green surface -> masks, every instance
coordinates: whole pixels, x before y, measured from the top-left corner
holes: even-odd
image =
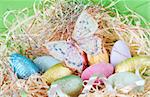
[[[32,8],[32,6],[34,2],[34,0],[0,0],[0,33],[1,31],[5,31],[5,29],[3,23],[3,18],[2,18],[4,13],[9,10],[20,10],[24,8]]]
[[[132,10],[138,13],[139,14],[144,17],[144,20],[145,18],[147,22],[150,22],[150,0],[119,0],[121,1],[114,6],[118,9],[119,9],[119,12],[123,14],[128,14],[127,9],[124,7],[126,6]],[[16,10],[26,8],[32,8],[32,6],[35,0],[0,0],[0,32],[5,31],[5,30],[2,20],[3,22],[2,17],[5,11],[6,12],[8,10]],[[97,3],[101,1],[102,1],[104,6],[106,6],[110,3],[114,1],[118,1],[116,0],[90,0],[91,1],[95,2],[93,3]],[[82,0],[84,3],[86,4],[89,0]],[[37,0],[35,1],[39,1],[41,0]],[[78,1],[82,1],[81,0],[78,0]]]
[[[136,13],[140,15],[145,19],[146,19],[147,22],[150,22],[150,0],[100,0],[104,2],[102,4],[105,6],[109,5],[107,4],[114,2],[112,1],[116,2],[114,1],[118,1],[120,2],[116,3],[114,7],[118,9],[121,14],[128,14],[128,12],[129,12],[127,8],[131,9],[131,10],[136,12]],[[91,0],[94,1],[99,2],[99,0]]]
[[[127,15],[128,12],[126,8],[122,6],[126,6],[130,9],[134,11],[140,15],[145,19],[147,23],[150,23],[150,0],[120,0],[123,2],[118,3],[116,6],[120,11],[122,14],[126,13]]]

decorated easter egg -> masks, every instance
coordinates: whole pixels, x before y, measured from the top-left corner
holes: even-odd
[[[108,54],[106,50],[105,49],[104,47],[103,49],[100,53],[94,54],[89,54],[87,55],[89,64],[92,65],[103,62],[108,63],[109,61]]]
[[[112,87],[113,88],[120,89],[124,89],[122,88],[126,89],[124,90],[125,92],[127,88],[133,90],[131,89],[139,90],[137,89],[141,90],[145,88],[144,87],[145,81],[138,76],[130,72],[118,72],[120,73],[116,73],[110,76],[109,77],[107,81]]]
[[[40,56],[42,57],[38,57],[33,60],[33,62],[37,64],[37,65],[43,72],[47,70],[54,65],[58,64],[59,62],[60,64],[60,61],[56,59],[51,56]]]
[[[135,56],[137,57],[133,57],[128,59],[124,61],[119,64],[117,64],[115,68],[115,72],[125,72],[123,71],[135,72],[136,68],[137,70],[139,66],[140,75],[141,74],[143,78],[146,78],[150,76],[150,56]]]
[[[83,80],[87,80],[92,76],[95,74],[101,74],[107,77],[111,75],[113,73],[114,69],[114,68],[111,64],[101,63],[100,64],[96,64],[91,66],[84,70],[81,76],[81,77]]]
[[[110,60],[111,64],[115,66],[117,64],[127,59],[127,58],[131,58],[131,55],[129,47],[128,47],[124,41],[120,40],[116,42],[112,48],[111,55],[110,56]]]
[[[35,73],[41,72],[40,71],[40,70],[34,62],[28,58],[17,53],[12,54],[10,55],[10,59],[8,60],[10,60],[10,64],[14,72],[17,74],[18,78],[26,79],[27,78],[31,75]]]
[[[72,73],[72,72],[69,68],[65,67],[62,63],[58,63],[60,64],[57,64],[48,69],[42,76],[45,81],[49,84],[56,80],[65,76],[73,74]]]
[[[70,76],[66,76],[57,80],[58,81],[53,82],[52,85],[56,84],[59,85],[62,91],[71,97],[76,97],[81,93],[82,85],[82,79],[80,77],[73,75],[68,75]]]

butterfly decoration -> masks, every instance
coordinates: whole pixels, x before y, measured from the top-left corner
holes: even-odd
[[[65,40],[61,41],[55,41],[46,43],[45,45],[51,55],[60,60],[64,60],[67,66],[72,69],[79,71],[77,72],[82,72],[82,71],[87,64],[89,61],[89,64],[93,64],[101,62],[103,60],[109,61],[108,60],[108,56],[106,51],[102,46],[102,40],[98,37],[93,34],[97,31],[98,31],[98,24],[96,20],[85,10],[84,9],[78,18],[75,25],[74,30],[72,34],[71,38],[69,38],[66,42]],[[88,62],[87,61],[86,59],[88,59]]]

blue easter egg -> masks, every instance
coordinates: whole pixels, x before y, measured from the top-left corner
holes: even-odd
[[[17,74],[18,78],[27,79],[30,75],[40,72],[40,70],[34,62],[28,58],[17,53],[12,54],[10,55],[10,59],[8,60],[10,60],[10,64],[14,72]]]
[[[42,72],[46,71],[51,67],[59,63],[60,63],[60,61],[56,59],[51,56],[40,56],[42,57],[38,57],[33,60],[33,61],[42,71]]]

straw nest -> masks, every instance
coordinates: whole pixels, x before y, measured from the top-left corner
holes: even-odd
[[[20,11],[12,10],[14,11],[9,11],[4,14],[4,24],[7,29],[6,33],[2,33],[0,36],[1,39],[0,42],[0,94],[1,96],[20,97],[25,90],[28,97],[46,97],[49,86],[42,80],[40,75],[36,75],[30,76],[28,80],[17,79],[16,75],[12,71],[9,65],[8,57],[10,53],[14,52],[14,51],[22,54],[32,59],[36,58],[35,57],[48,54],[43,44],[48,41],[59,40],[65,40],[72,34],[75,23],[82,10],[85,9],[96,19],[98,20],[99,27],[99,31],[95,33],[98,36],[103,40],[103,45],[109,53],[115,41],[120,39],[126,42],[130,48],[133,56],[138,55],[150,55],[150,29],[142,28],[140,24],[142,18],[131,10],[129,9],[131,14],[124,16],[119,14],[119,12],[113,7],[117,2],[113,2],[106,7],[102,7],[102,2],[99,4],[94,4],[91,2],[85,5],[80,1],[75,1],[71,0],[69,1],[61,0],[59,1],[45,0],[36,5],[33,5],[33,9],[34,13],[30,16],[29,11],[31,10],[26,8]],[[145,91],[142,93],[131,93],[125,94],[118,91],[111,93],[105,93],[105,86],[98,85],[96,86],[100,88],[94,88],[88,95],[88,97],[105,97],[109,96],[128,97],[148,97],[150,94],[150,89],[149,85],[150,81],[148,78],[145,87]],[[8,17],[14,17],[13,21],[9,21]]]

